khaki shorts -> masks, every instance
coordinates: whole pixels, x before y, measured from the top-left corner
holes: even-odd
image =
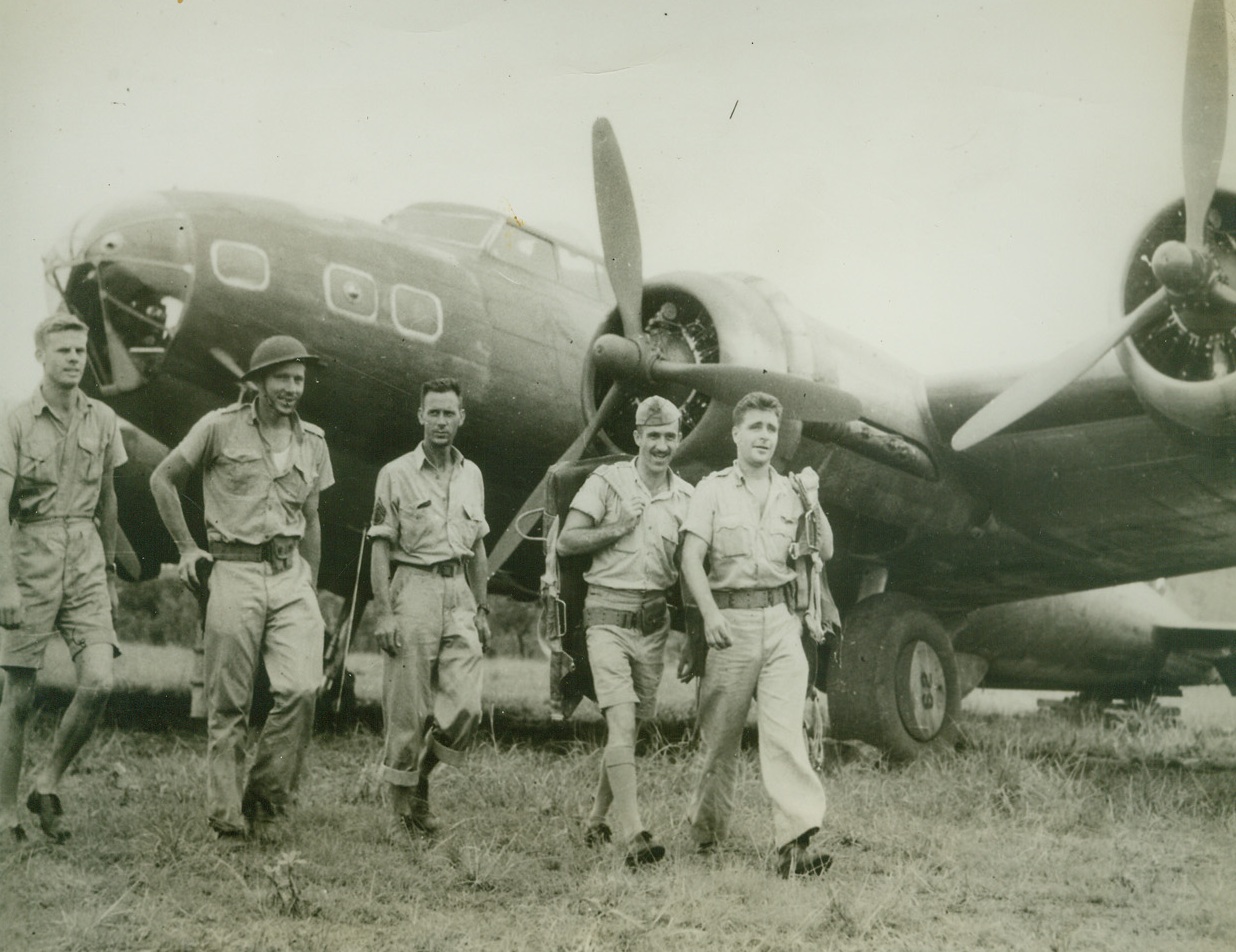
[[[48,520],[30,524],[13,523],[12,544],[15,573],[22,598],[23,622],[21,629],[0,629],[0,666],[40,669],[48,643],[58,630],[74,659],[89,644],[111,644],[114,657],[120,653],[113,622],[101,539],[92,520]]]
[[[587,648],[598,705],[602,710],[624,703],[636,703],[638,719],[650,719],[655,715],[657,694],[664,670],[664,652],[669,629],[667,616],[665,625],[656,632],[645,634],[636,629],[604,625],[588,627],[586,635]]]

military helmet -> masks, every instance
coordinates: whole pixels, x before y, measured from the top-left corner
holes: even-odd
[[[253,351],[248,371],[244,375],[243,380],[251,380],[262,371],[279,364],[294,361],[304,364],[320,362],[320,358],[310,354],[302,343],[294,337],[283,335],[276,335],[261,341]]]

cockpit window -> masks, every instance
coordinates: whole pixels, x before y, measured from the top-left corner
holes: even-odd
[[[489,250],[494,257],[550,280],[558,280],[558,274],[553,245],[548,241],[538,236],[522,230],[512,224],[505,224]]]
[[[606,280],[604,273],[593,259],[562,246],[558,246],[558,260],[561,283],[568,288],[598,300],[606,300],[608,292],[608,283],[601,283]]]
[[[402,232],[430,237],[464,246],[477,248],[481,247],[494,226],[496,215],[460,210],[447,210],[413,206],[386,217],[383,224]]]

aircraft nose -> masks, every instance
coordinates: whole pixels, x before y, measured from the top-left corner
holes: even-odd
[[[162,194],[148,194],[100,207],[77,222],[44,259],[49,292],[85,321],[91,332],[91,368],[99,389],[104,395],[126,392],[141,386],[158,368],[188,304],[193,282],[194,240],[191,219]]]

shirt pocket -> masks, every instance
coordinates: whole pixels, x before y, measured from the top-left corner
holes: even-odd
[[[789,506],[783,505],[769,517],[767,525],[768,541],[767,556],[772,563],[788,562],[791,547],[797,535],[797,527],[799,519],[798,506]]]
[[[750,539],[750,532],[741,516],[717,514],[710,553],[713,560],[720,561],[749,556],[751,552]]]
[[[681,527],[676,519],[666,513],[658,519],[656,527],[667,564],[674,564],[679,544]]]
[[[311,475],[299,462],[293,464],[288,471],[276,480],[283,501],[297,507],[304,503],[310,493],[310,488],[313,483]]]
[[[399,505],[399,517],[400,547],[409,554],[415,554],[418,548],[430,541],[436,526],[440,525],[440,519],[436,514],[430,498],[414,498],[406,502],[401,501]]]
[[[217,459],[216,468],[225,491],[230,495],[246,497],[258,495],[263,492],[263,482],[267,475],[263,457],[258,451],[244,447],[230,446],[224,448]]]
[[[79,458],[79,465],[87,482],[94,482],[100,479],[103,467],[103,449],[98,434],[81,433],[78,438]]]
[[[24,484],[55,485],[57,481],[57,464],[59,445],[55,439],[37,438],[23,442],[19,456],[19,476]]]

